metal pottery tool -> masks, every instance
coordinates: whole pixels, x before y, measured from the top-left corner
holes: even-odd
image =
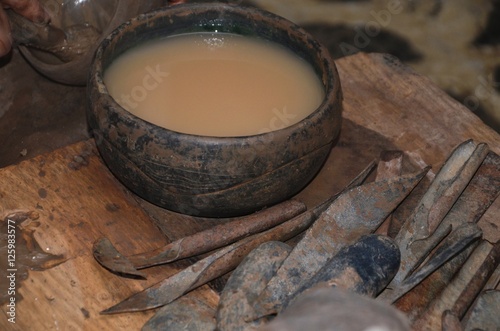
[[[286,240],[305,230],[313,223],[323,210],[339,201],[339,207],[345,211],[344,219],[349,220],[360,217],[359,210],[350,208],[346,201],[352,199],[361,205],[363,202],[366,208],[362,211],[368,214],[375,213],[379,219],[383,220],[397,204],[415,185],[423,177],[424,173],[420,173],[416,175],[409,175],[383,181],[366,184],[346,191],[332,202],[321,205],[265,232],[248,237],[222,249],[211,255],[197,262],[190,267],[167,279],[102,312],[105,313],[116,313],[130,311],[138,311],[161,306],[167,304],[189,291],[233,269],[240,263],[242,258],[261,243],[271,240]],[[371,199],[374,195],[378,198]]]
[[[403,256],[409,256],[406,260],[402,259],[401,269],[386,290],[378,298],[393,303],[407,293],[435,271],[463,251],[472,243],[481,238],[482,232],[476,224],[480,218],[498,196],[500,192],[500,156],[488,152],[487,146],[483,144],[476,145],[468,141],[458,147],[443,166],[419,204],[416,208],[412,216],[401,230],[396,239],[399,243]],[[431,232],[424,235],[420,239],[410,238],[423,229],[429,229],[433,215],[442,214],[441,219]],[[458,269],[463,261],[455,265]],[[443,193],[436,193],[439,189]]]

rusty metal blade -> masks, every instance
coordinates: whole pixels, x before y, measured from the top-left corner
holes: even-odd
[[[109,314],[146,310],[166,305],[186,293],[234,269],[250,251],[265,242],[273,240],[285,241],[304,231],[315,221],[318,215],[313,209],[300,215],[269,230],[243,239],[229,246],[225,247],[197,262],[189,267],[141,292],[135,294],[118,304],[100,313]]]
[[[494,290],[490,289],[485,291],[480,294],[470,313],[470,314],[464,322],[464,330],[468,331],[479,330],[498,330],[500,323],[500,315],[498,310],[500,306],[500,290]]]
[[[335,200],[306,233],[304,237],[296,246],[256,301],[256,318],[275,313],[281,308],[282,303],[288,301],[287,298],[295,293],[300,287],[327,263],[343,247],[358,239],[362,236],[373,232],[380,224],[409,193],[425,175],[430,168],[426,169],[418,174],[412,174],[366,184],[347,191],[342,194]]]
[[[405,280],[419,267],[428,256],[452,231],[452,226],[450,225],[445,226],[443,223],[441,227],[440,225],[430,236],[425,239],[416,241],[412,245],[412,251],[416,251],[419,252],[415,259],[410,260],[406,260],[403,264],[404,267],[409,268],[407,271]]]
[[[390,151],[386,151],[382,152],[380,156],[380,160],[378,164],[377,169],[376,181],[382,180],[401,175],[402,173],[403,160],[404,152],[397,150]],[[377,229],[376,232],[378,234],[388,235],[391,226],[392,220],[392,215],[391,213]]]
[[[498,242],[493,244],[490,252],[481,265],[475,270],[475,274],[472,278],[470,283],[465,286],[456,301],[452,308],[452,310],[458,317],[462,319],[469,308],[488,280],[491,275],[498,266],[500,262],[500,242]]]
[[[482,330],[496,330],[500,324],[500,314],[498,314],[498,309],[500,306],[500,265],[497,265],[495,270],[487,281],[478,297],[471,308],[467,312],[465,316],[463,317],[462,322],[465,331]]]
[[[207,269],[215,262],[236,249],[245,245],[254,239],[255,235],[239,241],[235,244],[225,247],[172,276],[152,286],[141,292],[135,294],[120,303],[101,312],[103,314],[110,314],[128,312],[140,311],[159,307],[168,304],[186,293],[190,291]]]
[[[237,241],[252,234],[262,232],[282,223],[304,212],[307,208],[304,203],[294,200],[288,200],[252,214],[237,218],[235,220],[215,226],[211,228],[181,239],[152,252],[148,252],[131,256],[130,258],[138,269],[146,268],[152,266],[172,262],[181,259],[209,252]]]
[[[403,282],[403,286],[413,283],[415,285],[450,259],[455,256],[472,243],[482,237],[482,230],[474,223],[465,223],[453,231],[442,241],[437,249],[430,257],[427,262]]]
[[[290,302],[283,302],[283,310],[298,297],[312,288],[323,287],[321,288],[336,287],[341,288],[351,292],[374,297],[388,284],[399,268],[400,260],[400,254],[399,249],[392,238],[383,235],[375,234],[368,234],[351,244],[344,247],[330,260],[290,298]]]
[[[478,245],[480,241],[475,241],[456,256],[451,259],[438,269],[427,277],[412,290],[407,293],[393,304],[396,307],[405,313],[412,322],[413,322],[420,317],[434,299],[445,289]]]
[[[490,152],[485,159],[476,173],[435,232],[443,232],[450,227],[456,229],[470,223],[475,224],[500,194],[500,156]],[[410,316],[418,316],[434,297],[444,288],[451,277],[465,261],[467,254],[460,253],[461,257],[453,258],[443,266],[429,276],[423,277],[430,265],[424,266],[414,275],[408,273],[408,277],[399,284],[394,280],[389,286],[378,298],[392,302],[406,292],[412,287],[417,286],[418,291],[409,293],[397,301],[397,306],[404,311],[408,311]],[[424,258],[425,252],[429,252],[435,247],[435,240],[431,243],[432,238],[415,242],[412,248],[415,251],[418,243],[420,248],[424,252],[416,252]],[[411,272],[419,263],[414,263],[411,267],[404,265],[417,260],[402,260],[403,268],[408,268]],[[417,281],[417,278],[422,278],[422,284],[410,284]],[[440,261],[436,260],[431,263],[438,266]],[[452,243],[453,239],[446,238],[446,242]],[[444,241],[439,247],[447,247]]]
[[[500,193],[500,156],[490,151],[486,157],[474,176],[443,221],[444,224],[450,224],[455,228],[463,223],[464,213],[468,222],[477,222],[491,205],[498,197]]]
[[[278,268],[291,250],[290,246],[281,242],[271,241],[261,245],[246,256],[242,262],[231,274],[220,296],[216,317],[218,331],[229,331],[256,328],[261,325],[265,324],[266,320],[262,319],[257,321],[245,321],[253,310],[252,301],[265,287],[270,278],[272,278]]]
[[[297,216],[292,219],[264,232],[247,237],[208,256],[176,274],[156,284],[141,292],[135,294],[120,303],[101,312],[103,314],[112,314],[126,312],[141,311],[159,307],[168,304],[186,293],[236,268],[247,254],[262,243],[274,240],[285,241],[308,229],[337,196],[335,196],[318,206]],[[375,163],[372,163],[348,185],[355,186],[364,181],[373,169]]]
[[[454,150],[440,170],[412,214],[402,227],[395,239],[400,247],[403,262],[399,271],[390,286],[394,288],[404,280],[436,245],[439,241],[439,237],[445,234],[447,227],[437,229],[443,220],[469,183],[488,154],[488,148],[486,144],[476,144],[470,140],[461,144]],[[432,236],[436,231],[440,234]]]
[[[215,309],[204,300],[193,295],[186,295],[158,310],[154,316],[141,328],[141,331],[175,330],[206,331],[215,330],[216,326],[214,318],[215,313]]]
[[[106,238],[101,238],[95,242],[93,246],[93,255],[96,261],[102,266],[107,269],[111,271],[119,274],[135,276],[141,278],[146,279],[146,275],[141,272],[136,270],[135,266],[115,248],[111,242]]]
[[[99,263],[107,269],[124,275],[145,276],[136,270],[167,263],[181,259],[202,254],[233,243],[252,234],[262,232],[296,216],[307,209],[304,203],[292,199],[252,214],[237,218],[233,220],[196,233],[190,236],[185,237],[154,250],[126,257],[119,252],[108,239],[102,238],[94,244],[94,256]]]
[[[481,238],[482,232],[480,228],[474,223],[466,223],[455,230],[446,238],[428,260],[428,262],[422,266],[395,289],[385,291],[376,298],[382,300],[392,303],[394,302],[412,289],[432,273],[452,258],[458,254],[473,242]]]
[[[485,285],[484,290],[486,290],[495,289],[500,290],[500,264],[495,270],[488,281]]]
[[[500,243],[492,244],[483,239],[475,250],[451,282],[431,304],[425,312],[413,325],[413,330],[441,330],[442,316],[445,310],[450,310],[460,318],[464,315],[465,312],[500,262]]]

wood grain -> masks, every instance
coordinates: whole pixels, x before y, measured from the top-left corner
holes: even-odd
[[[0,169],[0,214],[4,215],[14,210],[34,210],[38,212],[40,225],[36,230],[35,237],[41,248],[54,254],[64,254],[68,261],[46,271],[30,271],[28,281],[18,282],[17,289],[22,298],[17,300],[17,315],[16,324],[8,323],[4,308],[0,317],[0,330],[113,330],[118,329],[139,330],[154,312],[108,316],[98,315],[101,310],[177,271],[174,266],[156,268],[145,281],[126,279],[114,275],[100,267],[93,259],[91,249],[93,241],[102,236],[108,236],[123,252],[132,254],[166,244],[166,240],[135,201],[131,194],[125,190],[110,173],[98,155],[92,141],[85,141],[24,162],[16,166]],[[211,292],[204,288],[205,296],[210,296]]]

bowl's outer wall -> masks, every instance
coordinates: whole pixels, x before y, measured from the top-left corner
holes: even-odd
[[[244,9],[238,6],[205,4],[201,5],[183,5],[142,15],[120,27],[104,40],[97,52],[88,85],[88,120],[103,158],[111,170],[128,188],[147,200],[168,209],[197,216],[220,217],[243,215],[287,199],[302,189],[317,173],[326,159],[340,130],[342,95],[337,71],[326,50],[297,26],[272,14],[254,9]],[[262,37],[283,44],[311,63],[322,79],[326,90],[325,100],[318,110],[299,123],[284,129],[264,134],[244,137],[205,137],[174,132],[151,124],[138,118],[121,108],[109,95],[102,81],[102,73],[115,58],[128,49],[146,40],[163,36],[190,32],[215,30]]]

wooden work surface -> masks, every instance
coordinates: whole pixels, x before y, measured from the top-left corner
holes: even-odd
[[[149,269],[147,281],[121,278],[101,268],[92,258],[92,243],[101,236],[106,236],[126,255],[151,249],[214,224],[214,220],[195,219],[162,210],[139,199],[122,186],[107,169],[97,153],[93,140],[81,142],[0,170],[0,215],[2,220],[7,214],[17,211],[35,212],[38,218],[32,222],[35,240],[44,252],[64,255],[64,262],[43,271],[30,271],[27,280],[17,281],[16,324],[8,323],[4,305],[0,317],[0,330],[138,330],[153,315],[154,311],[117,315],[100,315],[99,312],[169,275],[186,265],[186,261],[171,265]],[[415,161],[431,165],[435,173],[455,146],[468,139],[487,143],[494,152],[500,153],[500,136],[481,122],[475,115],[441,91],[427,78],[420,76],[390,56],[358,54],[337,61],[344,94],[344,120],[341,136],[324,167],[315,179],[298,197],[311,207],[340,189],[383,150],[403,150]],[[494,219],[500,208],[498,199],[480,222],[486,238],[495,241],[499,239],[500,218]],[[206,286],[196,290],[199,297],[215,305],[218,299],[217,294]]]

